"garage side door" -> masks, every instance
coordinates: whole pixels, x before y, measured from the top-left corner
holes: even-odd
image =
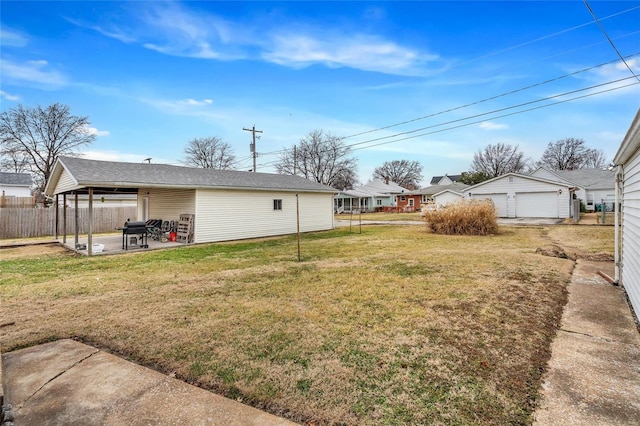
[[[507,193],[502,193],[500,194],[474,194],[473,198],[480,200],[487,199],[491,200],[494,204],[498,217],[508,217],[507,200]]]
[[[516,208],[516,217],[528,217],[551,218],[559,218],[558,199],[558,194],[555,192],[543,192],[521,193],[517,193],[515,198]]]

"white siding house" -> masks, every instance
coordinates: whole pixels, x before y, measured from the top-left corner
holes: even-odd
[[[26,173],[18,173],[0,172],[0,196],[15,197],[31,197],[31,192],[32,178],[30,174]]]
[[[333,229],[333,201],[334,189],[300,177],[260,173],[203,169],[156,164],[108,162],[66,157],[60,157],[54,166],[54,170],[45,190],[46,195],[71,194],[75,192],[86,194],[90,189],[98,198],[100,193],[137,193],[138,220],[159,219],[165,221],[178,220],[182,214],[194,214],[194,233],[193,242],[200,243],[289,234],[297,231],[297,211],[299,211],[301,232]]]
[[[606,169],[599,169],[595,168],[587,169],[565,170],[552,171],[542,167],[540,167],[529,175],[541,178],[565,183],[575,187],[575,191],[576,197],[583,201],[587,211],[593,211],[604,202],[613,202],[615,197],[615,171]]]
[[[433,195],[433,199],[435,204],[437,208],[440,208],[453,203],[463,200],[464,198],[463,194],[459,192],[450,189],[446,189],[437,193]]]
[[[465,199],[491,199],[495,205],[498,216],[510,218],[522,217],[557,218],[568,218],[571,214],[571,201],[573,188],[568,184],[530,176],[510,173],[489,180],[465,189],[464,194]]]
[[[636,313],[640,314],[640,109],[634,119],[614,159],[614,163],[618,166],[619,191],[620,197],[622,220],[621,232],[616,228],[616,243],[620,240],[621,233],[621,257],[617,252],[616,261],[617,266],[616,277],[624,287]]]

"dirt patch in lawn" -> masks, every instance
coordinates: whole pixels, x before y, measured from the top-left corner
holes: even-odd
[[[10,323],[0,336],[0,349],[6,351],[66,336],[79,339],[211,390],[302,423],[317,424],[530,424],[541,378],[566,299],[566,287],[573,265],[572,260],[536,255],[535,248],[549,244],[547,228],[512,228],[490,237],[441,236],[427,233],[424,228],[377,226],[353,235],[344,230],[304,235],[302,244],[303,262],[296,262],[296,240],[288,237],[263,241],[192,246],[172,250],[89,258],[68,256],[67,252],[43,253],[34,257],[14,256],[0,260],[1,324]]]

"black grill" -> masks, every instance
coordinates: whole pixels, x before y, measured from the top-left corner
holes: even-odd
[[[122,239],[123,244],[122,247],[124,250],[128,250],[129,240],[129,236],[136,235],[136,243],[139,238],[139,246],[143,248],[148,248],[147,240],[148,228],[145,221],[127,221],[122,228],[117,228],[122,230],[123,234]]]

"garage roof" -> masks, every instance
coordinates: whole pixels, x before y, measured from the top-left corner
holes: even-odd
[[[64,171],[73,181],[73,191],[80,191],[87,188],[119,189],[152,188],[178,188],[243,189],[318,192],[338,192],[334,189],[298,176],[258,173],[241,171],[219,170],[159,164],[116,162],[92,160],[73,157],[65,157],[61,156],[57,160],[45,189],[45,194],[54,196],[58,182]]]

